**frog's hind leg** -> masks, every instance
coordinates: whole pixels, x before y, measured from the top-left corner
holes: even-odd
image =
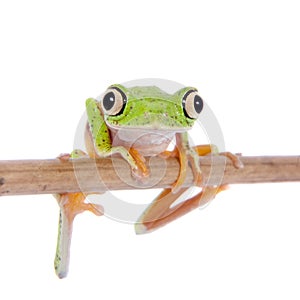
[[[204,156],[210,154],[217,154],[225,156],[230,159],[236,168],[242,168],[243,165],[238,156],[228,152],[219,153],[216,146],[208,144],[195,146],[191,148],[188,147],[187,138],[185,135],[176,135],[176,143],[177,147],[172,151],[166,151],[161,154],[162,157],[177,157],[179,160],[181,169],[178,177],[172,188],[163,190],[154,200],[144,212],[135,225],[135,229],[137,234],[147,233],[169,223],[196,208],[204,205],[216,196],[216,194],[228,188],[227,184],[214,187],[203,187],[200,192],[184,201],[172,206],[176,200],[184,194],[189,188],[183,188],[181,187],[185,179],[187,170],[187,162],[190,162],[194,175],[194,186],[201,186],[202,183],[201,172],[199,165],[199,156]]]
[[[77,193],[68,193],[58,194],[54,195],[58,202],[60,209],[59,222],[57,243],[56,252],[54,263],[56,273],[59,278],[63,278],[67,276],[69,264],[71,239],[72,235],[73,222],[76,216],[77,215],[85,211],[89,211],[99,216],[103,214],[103,208],[99,205],[88,203],[84,203],[87,195],[81,192]],[[83,151],[78,150],[74,150],[71,155],[67,154],[62,155],[58,158],[62,160],[62,161],[67,160],[71,157],[74,158],[80,157],[85,155]]]
[[[170,208],[170,207],[188,188],[183,188],[176,193],[176,194],[172,193],[172,189],[164,189],[153,201],[146,209],[135,224],[135,230],[137,234],[145,233],[151,231],[153,224],[157,223]]]
[[[218,193],[226,189],[228,186],[221,186],[217,187],[208,187],[202,188],[201,192],[198,193],[194,196],[172,207],[171,206],[176,200],[186,192],[190,188],[181,188],[175,195],[172,191],[172,189],[166,189],[161,192],[144,212],[135,225],[135,230],[137,234],[141,234],[150,232],[161,227],[182,216],[186,214],[192,210],[202,206],[209,202]]]
[[[67,193],[56,195],[57,200],[60,207],[59,225],[56,252],[54,264],[56,273],[60,279],[66,277],[68,270],[70,255],[70,250],[71,240],[72,234],[73,222],[77,214],[79,214],[85,211],[89,211],[99,216],[103,214],[102,209],[100,206],[84,202],[86,197],[86,195],[82,193]]]

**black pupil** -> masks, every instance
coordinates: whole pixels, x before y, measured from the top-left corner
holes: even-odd
[[[103,104],[104,108],[108,111],[114,106],[115,102],[115,96],[113,92],[110,92],[106,94],[103,99]]]
[[[198,114],[202,111],[203,107],[203,101],[199,95],[195,95],[194,100],[194,106],[195,110]]]

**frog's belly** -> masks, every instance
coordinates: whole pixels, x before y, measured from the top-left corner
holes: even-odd
[[[175,132],[171,131],[165,131],[155,130],[151,131],[147,130],[147,131],[131,129],[126,129],[122,130],[118,130],[117,132],[112,131],[113,146],[118,146],[122,145],[128,148],[132,147],[140,152],[141,155],[146,156],[152,156],[157,155],[167,149],[175,135]]]

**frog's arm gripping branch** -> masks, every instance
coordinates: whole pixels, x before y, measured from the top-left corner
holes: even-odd
[[[109,158],[98,159],[84,158],[66,161],[60,161],[59,159],[39,160],[20,160],[0,161],[0,196],[15,195],[43,194],[72,193],[82,191],[86,193],[101,192],[112,190],[132,189],[134,187],[138,188],[140,183],[130,176],[130,169],[125,161],[121,158],[115,157],[113,161]],[[214,165],[219,165],[224,167],[224,158],[226,162],[223,179],[219,184],[225,185],[228,184],[274,182],[285,182],[300,181],[300,156],[263,156],[249,157],[243,156],[239,158],[244,165],[244,168],[240,169],[235,168],[230,160],[222,156],[216,156],[214,159]],[[172,157],[166,159],[166,166],[165,173],[162,177],[162,158],[154,157],[151,160],[151,177],[148,179],[158,184],[153,184],[152,188],[170,188],[177,178],[180,167],[177,159]],[[203,176],[203,184],[208,185],[206,184],[213,181],[208,179],[211,175],[211,166],[212,160],[210,156],[200,158],[201,169]],[[183,187],[193,186],[193,171],[188,167],[186,179],[183,184]],[[80,174],[80,185],[78,182],[78,174]],[[121,179],[126,177],[126,181]]]

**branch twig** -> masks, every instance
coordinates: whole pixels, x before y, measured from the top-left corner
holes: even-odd
[[[136,181],[130,174],[130,170],[127,164],[122,158],[106,159],[98,159],[95,161],[89,158],[77,159],[73,161],[62,162],[58,159],[44,160],[16,160],[0,161],[0,195],[52,194],[53,193],[76,192],[80,191],[89,192],[103,192],[107,190],[117,190],[139,188],[167,188],[176,180],[179,170],[179,164],[176,158],[163,159],[158,157],[153,157],[150,162],[151,168],[151,175],[148,180],[141,182]],[[255,157],[241,157],[241,161],[245,164],[243,169],[236,169],[229,160],[226,160],[226,167],[222,180],[222,184],[256,183],[269,182],[283,182],[300,181],[300,156],[259,156]],[[203,182],[208,185],[217,184],[214,180],[215,172],[211,171],[212,157],[201,157],[201,167],[203,174]],[[213,158],[214,167],[218,174],[216,180],[220,180],[224,169],[224,157],[219,156]],[[193,182],[193,174],[189,167],[184,186],[191,186]]]

